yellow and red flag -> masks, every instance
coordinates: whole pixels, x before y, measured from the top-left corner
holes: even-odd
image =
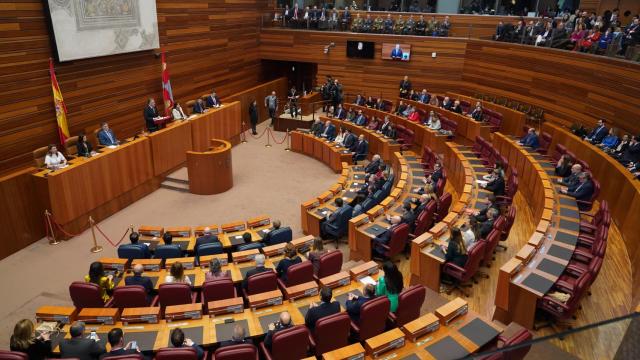
[[[66,115],[67,113],[66,107],[61,93],[56,77],[53,64],[53,61],[50,57],[50,72],[53,95],[55,109],[59,135],[61,144],[64,144],[65,140],[70,137]]]

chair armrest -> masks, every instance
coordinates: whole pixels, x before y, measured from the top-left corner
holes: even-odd
[[[158,306],[159,300],[159,295],[155,295],[152,300],[150,304],[150,307],[154,307]]]
[[[574,288],[574,286],[568,282],[563,280],[559,280],[555,283],[554,287],[566,293],[573,294]]]
[[[261,342],[259,347],[263,353],[266,360],[273,360],[273,359],[269,351],[266,347],[264,343],[265,342]]]
[[[357,325],[352,321],[350,321],[351,327],[352,332],[359,334],[360,332],[359,326]]]
[[[380,246],[386,250],[390,250],[390,247],[388,245],[380,243],[379,241],[376,245]]]
[[[594,202],[590,201],[576,200],[576,202],[579,206],[581,204],[587,206],[592,206]]]
[[[315,339],[314,338],[310,331],[308,337],[309,338],[309,342],[312,349],[315,349],[316,345]]]
[[[191,297],[192,302],[194,305],[197,301],[198,293],[193,291],[192,290]]]
[[[444,267],[443,270],[444,272],[448,273],[452,276],[462,278],[466,270],[463,268],[457,265],[450,262],[446,262]]]
[[[581,240],[586,241],[592,243],[595,241],[595,236],[586,234],[581,234],[578,236],[578,240]]]
[[[576,260],[584,263],[587,264],[594,258],[594,255],[587,251],[579,249],[576,249],[573,254],[572,258]]]
[[[390,312],[389,311],[388,318],[391,322],[395,324],[397,320],[397,315],[392,312]]]
[[[113,297],[111,297],[104,305],[105,308],[109,308],[113,307]]]

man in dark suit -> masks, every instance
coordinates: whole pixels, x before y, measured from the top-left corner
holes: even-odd
[[[366,158],[366,156],[368,153],[368,144],[366,140],[364,139],[364,135],[361,134],[358,141],[355,146],[353,152],[352,150],[353,162],[356,165],[358,160]]]
[[[194,249],[197,253],[199,247],[204,244],[211,243],[219,242],[219,240],[217,236],[213,234],[212,233],[211,229],[209,227],[205,227],[204,232],[203,230],[203,235],[197,238],[195,244]]]
[[[211,94],[206,98],[206,106],[211,108],[212,107],[219,107],[221,104],[220,100],[216,93],[215,89],[213,89]]]
[[[299,95],[294,85],[288,92],[288,97],[290,112],[291,118],[293,118],[297,116],[298,112],[298,103]]]
[[[396,109],[396,112],[394,112],[398,115],[403,116],[403,115],[407,108],[407,105],[401,100],[400,100]]]
[[[114,356],[128,355],[139,354],[140,352],[139,347],[134,347],[132,342],[127,343],[125,347],[124,340],[124,336],[123,332],[121,328],[114,328],[109,331],[107,336],[109,344],[111,345],[111,350],[100,357],[102,359]]]
[[[385,116],[383,124],[380,127],[378,131],[378,133],[382,133],[383,134],[387,132],[389,127],[391,124],[391,123],[388,116]]]
[[[346,306],[347,312],[354,323],[358,324],[360,319],[360,311],[362,306],[368,301],[375,298],[375,287],[370,284],[366,284],[363,289],[363,296],[358,296],[352,293],[348,293],[348,299],[346,302]]]
[[[440,105],[441,108],[451,111],[453,107],[453,102],[451,101],[449,97],[444,97],[443,101]]]
[[[335,138],[336,134],[336,129],[335,125],[332,124],[328,119],[325,123],[325,125],[321,134],[321,137],[323,137],[329,140],[333,140]]]
[[[339,302],[335,301],[332,302],[332,292],[331,288],[327,287],[323,287],[320,292],[320,296],[321,302],[319,305],[315,303],[311,303],[305,317],[305,324],[309,330],[313,333],[317,321],[322,318],[328,316],[335,314],[340,312],[340,306]]]
[[[405,75],[399,86],[400,90],[398,91],[400,92],[399,96],[402,98],[407,98],[412,87],[410,80],[409,82],[409,77]]]
[[[431,99],[431,95],[428,93],[426,89],[423,89],[421,93],[418,98],[418,101],[422,103],[427,104],[429,103]]]
[[[220,347],[231,346],[235,345],[248,344],[253,345],[251,340],[246,338],[245,331],[243,327],[239,325],[235,325],[233,331],[231,340],[224,341],[220,343]]]
[[[344,132],[342,145],[346,148],[350,150],[353,148],[357,141],[357,137],[351,132],[347,129],[345,129]]]
[[[169,233],[168,232],[163,234],[163,240],[164,244],[162,245],[158,245],[156,248],[154,256],[155,257],[157,258],[159,256],[163,257],[163,255],[159,255],[159,254],[168,252],[171,253],[182,253],[182,249],[179,245],[175,244],[172,244],[172,242],[173,236]]]
[[[289,229],[289,227],[287,227],[281,228],[281,221],[279,220],[274,220],[273,223],[273,227],[263,236],[262,241],[265,246],[267,246],[276,244],[278,244],[273,242],[274,240],[274,235],[277,235]],[[291,238],[286,238],[288,239],[283,239],[287,242],[288,242],[292,240]],[[278,243],[282,242],[286,242],[284,241],[278,241]]]
[[[149,98],[147,101],[147,105],[144,110],[143,114],[145,121],[146,126],[148,131],[151,132],[158,130],[158,127],[155,122],[154,119],[158,117],[159,115],[156,108],[156,104],[154,98]]]
[[[567,187],[572,187],[576,185],[579,181],[579,174],[582,173],[582,166],[579,164],[574,164],[571,168],[571,174],[568,176],[561,179],[558,179],[558,183],[559,183]]]
[[[237,245],[234,251],[243,251],[262,248],[263,244],[260,242],[253,242],[252,236],[250,232],[246,232],[242,235],[244,243],[242,244]]]
[[[265,337],[264,343],[267,348],[271,349],[273,337],[275,333],[292,327],[291,318],[290,314],[286,310],[280,314],[279,322],[271,323],[268,326],[268,331]]]
[[[490,233],[493,228],[494,223],[496,219],[500,212],[494,208],[492,208],[487,211],[487,220],[481,223],[477,223],[477,233],[481,239],[485,239],[488,234]]]
[[[204,351],[202,347],[198,345],[191,339],[185,337],[183,330],[179,328],[175,328],[175,329],[171,331],[170,338],[171,343],[174,348],[179,348],[188,347],[192,348],[196,351],[197,359],[202,360],[204,356]]]
[[[400,44],[396,44],[394,48],[392,50],[390,54],[391,59],[402,59],[403,53],[402,48],[401,50]]]
[[[321,237],[326,238],[328,233],[326,229],[329,225],[337,226],[340,216],[340,212],[343,206],[348,206],[350,205],[345,205],[343,199],[339,197],[340,198],[336,198],[334,203],[337,208],[334,212],[330,212],[326,214],[326,219],[321,225]]]
[[[312,126],[310,130],[310,133],[316,136],[320,136],[322,132],[323,126],[322,122],[320,119],[316,119]]]
[[[372,160],[365,168],[365,173],[368,174],[374,174],[378,172],[379,168],[382,163],[380,156],[381,155],[376,154],[372,156]]]
[[[353,122],[357,125],[359,126],[363,126],[366,125],[367,121],[366,116],[364,115],[362,110],[359,110],[357,115]]]
[[[412,234],[415,229],[415,223],[417,216],[417,214],[412,211],[411,204],[410,202],[407,202],[403,204],[403,212],[401,216],[401,223],[407,224],[409,227]],[[390,221],[391,219],[390,215],[389,217],[388,215],[388,220]]]
[[[578,185],[572,188],[568,188],[564,187],[561,189],[561,193],[574,197],[577,201],[590,201],[592,196],[594,192],[594,185],[588,172],[582,172],[579,176],[579,181]],[[578,203],[578,208],[581,210],[587,210],[587,205],[585,204]]]
[[[595,144],[599,144],[605,137],[609,132],[610,131],[606,128],[604,120],[600,119],[597,125],[586,138],[586,140],[590,142]]]
[[[624,152],[621,157],[621,162],[626,165],[640,161],[640,136],[636,136],[632,138],[632,139],[627,148]]]
[[[77,358],[81,360],[93,360],[98,359],[100,355],[104,354],[106,351],[105,347],[98,342],[98,338],[93,339],[84,337],[85,326],[83,322],[74,322],[71,326],[69,331],[71,338],[62,340],[60,343],[60,354],[62,358]]]
[[[531,148],[536,149],[539,145],[539,139],[537,133],[536,134],[535,128],[530,128],[527,133],[519,142],[521,145],[526,146],[533,147]]]
[[[135,232],[132,232],[129,237],[130,239],[131,245],[135,245],[139,247],[142,251],[144,255],[144,258],[149,258],[151,257],[151,253],[148,246],[144,244],[139,243],[139,233]]]
[[[346,118],[346,113],[344,109],[343,108],[342,104],[338,104],[336,108],[335,109],[335,118],[342,120]]]
[[[413,201],[413,203],[417,205],[416,206],[413,210],[413,214],[414,213],[416,217],[425,209],[428,204],[430,200],[430,196],[426,194],[422,194],[419,198]]]
[[[494,170],[494,175],[495,175],[494,179],[483,186],[485,190],[491,191],[494,195],[499,196],[503,196],[505,192],[505,182],[501,172],[498,168]]]
[[[205,112],[205,105],[202,99],[200,99],[200,98],[196,100],[193,106],[193,111],[191,111],[195,114],[201,114]]]
[[[401,217],[396,215],[391,217],[390,220],[391,226],[383,232],[375,237],[373,240],[373,255],[379,257],[383,257],[386,250],[380,245],[387,245],[391,239],[394,230],[400,225],[402,221]]]
[[[267,268],[264,266],[265,260],[265,256],[262,254],[257,254],[254,258],[254,260],[256,264],[255,268],[248,271],[247,272],[244,279],[242,284],[244,289],[247,289],[248,283],[248,278],[252,276],[253,275],[261,273],[267,271],[271,271],[271,269]]]
[[[144,287],[148,298],[150,298],[154,288],[154,286],[150,278],[142,275],[144,271],[144,268],[142,264],[136,264],[133,268],[133,276],[125,277],[125,285],[129,286],[130,285],[138,285]]]
[[[476,222],[482,222],[486,221],[488,217],[487,213],[489,209],[493,208],[499,211],[499,207],[497,203],[496,202],[496,196],[492,194],[491,194],[487,197],[488,201],[488,202],[485,207],[480,210],[476,211],[472,210],[471,217],[475,219]]]
[[[112,130],[110,129],[108,123],[104,121],[101,125],[101,129],[97,134],[98,140],[100,145],[107,146],[115,146],[119,144],[119,142],[116,137]]]

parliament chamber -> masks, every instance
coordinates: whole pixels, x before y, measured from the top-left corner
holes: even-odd
[[[128,33],[116,31],[115,44],[99,55],[76,55],[56,22],[74,6],[51,2],[9,0],[1,4],[0,39],[3,48],[0,97],[0,222],[7,232],[0,246],[0,288],[5,290],[0,331],[0,359],[206,359],[580,359],[637,359],[640,318],[640,64],[624,58],[492,40],[498,23],[521,21],[518,16],[370,11],[351,9],[351,17],[345,21],[344,2],[333,26],[321,3],[300,2],[300,20],[278,1],[157,1],[153,13],[137,14],[140,1],[132,1],[138,20]],[[399,28],[406,19],[432,18],[442,25],[431,34]],[[85,18],[77,18],[76,41],[101,27],[90,22],[102,9],[89,7]],[[392,19],[391,31],[355,29],[370,18]],[[580,8],[596,12],[611,6],[607,1],[581,1]],[[411,56],[390,58],[384,52],[396,45]],[[92,52],[99,46],[87,43],[76,46]],[[315,4],[322,9],[304,17]]]

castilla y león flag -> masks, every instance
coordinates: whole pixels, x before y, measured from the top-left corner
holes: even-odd
[[[161,59],[162,65],[162,78],[163,96],[165,112],[165,115],[169,115],[174,104],[173,96],[170,81],[169,73],[165,59],[165,53],[163,50]]]

